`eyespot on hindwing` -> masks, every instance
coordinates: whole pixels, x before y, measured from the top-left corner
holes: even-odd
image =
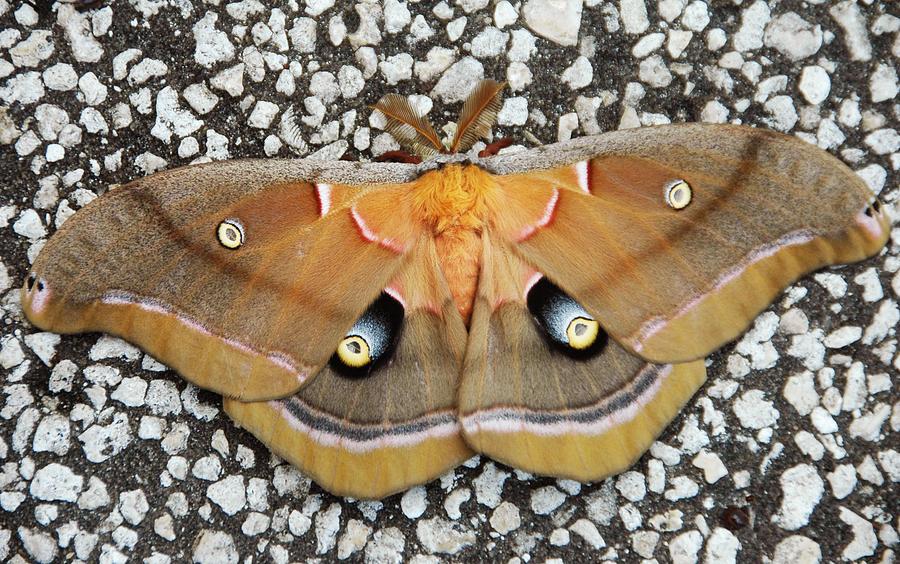
[[[607,340],[607,334],[593,317],[576,301],[545,277],[541,277],[529,290],[527,296],[527,304],[538,325],[542,328],[551,343],[558,349],[571,356],[580,357],[593,355],[602,350]]]
[[[400,333],[405,312],[402,304],[386,292],[382,292],[380,296],[372,303],[350,329],[338,345],[330,361],[331,366],[341,375],[352,378],[365,377],[390,357]]]

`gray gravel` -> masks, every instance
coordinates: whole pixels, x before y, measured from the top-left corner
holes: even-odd
[[[0,561],[198,562],[356,560],[371,562],[508,561],[810,562],[848,560],[895,562],[900,524],[900,401],[896,326],[900,317],[900,228],[883,254],[862,264],[825,270],[791,286],[742,339],[709,358],[709,382],[632,470],[593,485],[539,478],[476,457],[435,482],[376,503],[331,497],[228,420],[217,397],[189,385],[127,343],[101,335],[63,336],[37,332],[22,317],[17,287],[48,236],[74,212],[113,184],[186,163],[249,156],[371,157],[397,146],[366,107],[386,92],[405,92],[439,124],[452,120],[471,84],[483,77],[508,80],[509,88],[495,133],[546,142],[626,127],[682,121],[740,122],[783,130],[836,153],[865,179],[898,218],[900,20],[895,2],[879,1],[500,0],[347,2],[138,0],[101,2],[80,11],[67,3],[41,8],[0,0],[0,170],[6,181],[0,193],[0,296],[2,303],[0,431]]]

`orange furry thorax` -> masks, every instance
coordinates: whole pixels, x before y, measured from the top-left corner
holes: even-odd
[[[433,232],[440,264],[457,307],[468,326],[477,288],[482,252],[482,230],[496,194],[496,181],[491,174],[475,166],[452,164],[419,177],[413,192],[414,212],[421,223]]]

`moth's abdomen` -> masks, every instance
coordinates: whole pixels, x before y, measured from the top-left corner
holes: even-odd
[[[434,237],[438,258],[456,305],[464,320],[468,324],[476,292],[482,252],[482,233],[491,209],[496,209],[498,192],[496,177],[475,166],[463,166],[452,164],[426,174],[418,179],[414,188],[414,207],[417,219]]]
[[[455,303],[467,326],[469,322],[477,288],[479,274],[481,267],[482,243],[482,236],[480,231],[461,229],[447,230],[436,237],[435,242],[440,263]]]

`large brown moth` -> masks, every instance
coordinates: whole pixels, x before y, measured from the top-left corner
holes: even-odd
[[[375,106],[387,117],[387,130],[425,160],[419,163],[325,163],[307,160],[241,160],[186,167],[155,174],[108,192],[67,221],[45,246],[24,283],[22,303],[29,320],[43,329],[64,333],[102,330],[134,342],[194,383],[224,395],[226,412],[271,448],[333,493],[375,499],[433,479],[478,452],[530,472],[591,482],[631,466],[706,379],[704,356],[739,335],[791,281],[824,265],[858,261],[877,253],[888,239],[890,220],[861,179],[834,157],[796,138],[746,126],[685,124],[618,131],[504,155],[469,151],[491,128],[499,106],[500,84],[485,80],[463,106],[454,139],[445,147],[432,126],[401,96],[388,96]]]

